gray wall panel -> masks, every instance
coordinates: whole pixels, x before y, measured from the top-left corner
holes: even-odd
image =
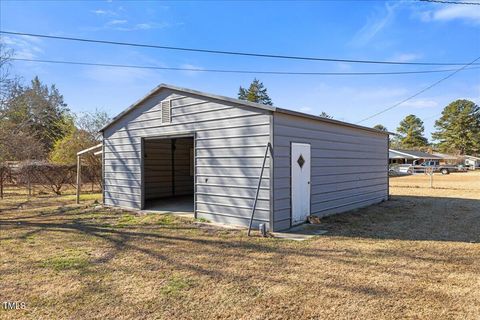
[[[308,119],[301,117],[274,112],[274,172],[273,187],[275,204],[274,209],[274,230],[280,230],[290,227],[291,211],[291,173],[290,162],[291,142],[309,143],[311,147],[312,164],[311,171],[311,214],[322,216],[346,211],[388,199],[388,137],[382,134],[344,126]]]
[[[198,191],[196,198],[197,216],[216,222],[247,225],[252,206],[266,144],[269,140],[270,126],[269,122],[270,112],[203,97],[162,89],[115,123],[105,131],[105,204],[139,209],[141,205],[141,138],[151,138],[177,134],[192,133],[196,135],[198,148],[195,152],[196,162],[196,187]],[[147,198],[159,192],[168,192],[163,184],[154,181],[162,178],[162,169],[157,167],[169,162],[163,159],[164,149],[156,148],[157,153],[152,153],[149,160],[145,159],[146,182],[150,178],[150,188],[146,188]],[[260,197],[254,227],[260,222],[268,222],[270,206],[269,196],[270,184],[268,162],[261,188]],[[179,161],[178,179],[186,184],[180,187],[184,192],[191,192],[192,183],[188,183],[190,170],[187,161]],[[172,124],[161,124],[160,101],[171,98],[172,112]],[[149,139],[145,139],[146,151],[149,146]]]

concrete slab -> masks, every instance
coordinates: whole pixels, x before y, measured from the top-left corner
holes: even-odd
[[[300,241],[304,241],[312,238],[316,236],[325,234],[329,231],[322,229],[322,225],[312,224],[308,224],[306,223],[301,225],[293,227],[287,231],[281,232],[276,232],[272,233],[273,237],[287,240]]]
[[[194,202],[193,195],[186,196],[180,196],[158,199],[150,200],[146,201],[145,209],[140,212],[149,213],[172,214],[182,216],[187,216],[192,217],[194,213]]]

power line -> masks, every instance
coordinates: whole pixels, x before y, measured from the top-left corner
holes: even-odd
[[[480,2],[468,2],[456,1],[438,0],[418,0],[421,2],[439,3],[446,4],[466,5],[480,5]]]
[[[59,64],[95,66],[123,68],[146,69],[176,71],[203,72],[220,73],[252,74],[288,75],[296,75],[317,76],[321,75],[330,76],[357,76],[380,75],[395,75],[418,74],[438,73],[455,71],[456,69],[427,70],[411,71],[379,72],[302,72],[280,71],[270,71],[248,70],[215,69],[188,68],[170,67],[148,66],[117,64],[96,63],[72,61],[48,60],[37,59],[15,58],[11,58],[10,60],[18,61],[33,62]],[[479,69],[479,67],[472,67],[468,69]]]
[[[82,38],[57,36],[41,34],[28,33],[5,31],[0,31],[3,34],[28,36],[52,39],[93,43],[127,46],[150,48],[170,50],[192,52],[241,56],[283,59],[302,60],[315,61],[352,63],[373,64],[404,65],[418,65],[441,66],[458,66],[466,64],[464,63],[449,63],[427,62],[405,62],[389,61],[367,60],[342,59],[336,58],[309,57],[303,56],[293,56],[274,54],[267,54],[247,52],[229,51],[181,47],[168,46],[148,44],[103,40]]]
[[[402,104],[414,98],[437,85],[446,80],[465,69],[469,66],[474,64],[474,63],[480,59],[480,56],[479,56],[471,62],[465,65],[446,76],[437,81],[423,89],[405,99],[393,105],[374,114],[361,120],[356,124],[358,124],[375,117],[392,109],[397,107]]]

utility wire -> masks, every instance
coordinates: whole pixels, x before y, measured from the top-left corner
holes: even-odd
[[[449,63],[427,62],[405,62],[389,61],[367,60],[342,59],[332,58],[313,57],[301,56],[293,56],[274,54],[267,54],[247,52],[229,51],[181,47],[168,46],[148,44],[103,40],[82,38],[57,36],[41,34],[4,31],[0,30],[0,34],[19,35],[44,38],[62,40],[104,44],[115,45],[139,47],[160,49],[193,52],[239,56],[243,56],[267,58],[316,61],[352,63],[373,64],[404,65],[418,65],[441,66],[458,66],[466,64],[464,63]]]
[[[477,58],[446,76],[437,81],[421,90],[405,99],[391,106],[376,113],[357,122],[357,124],[358,124],[375,117],[388,111],[399,106],[400,105],[414,98],[428,90],[434,87],[444,81],[452,77],[456,74],[462,71],[468,67],[468,66],[473,65],[476,61],[480,60],[480,56]]]
[[[454,71],[458,69],[423,70],[415,71],[376,72],[302,72],[280,71],[268,71],[246,70],[216,69],[185,68],[173,67],[145,66],[136,65],[114,64],[95,63],[72,61],[48,60],[35,59],[17,58],[12,58],[9,60],[18,61],[32,62],[73,65],[96,66],[123,68],[146,69],[177,71],[202,72],[221,73],[252,74],[288,75],[297,75],[316,76],[320,75],[331,76],[357,76],[380,75],[395,75],[418,74],[441,73]],[[480,67],[472,67],[468,69],[479,69]]]
[[[438,0],[418,0],[421,2],[439,3],[444,4],[448,4],[465,5],[480,5],[480,2],[468,2],[456,1]]]

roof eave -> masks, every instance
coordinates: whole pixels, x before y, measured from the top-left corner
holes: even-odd
[[[257,103],[208,93],[203,92],[162,83],[156,87],[143,97],[138,100],[116,116],[108,123],[99,130],[101,132],[105,131],[105,130],[131,111],[158,91],[164,88],[179,92],[188,93],[213,99],[251,107],[272,112],[279,112],[283,113],[321,121],[325,122],[349,127],[386,135],[394,135],[394,133],[386,131],[383,131],[372,128],[354,124],[332,119],[322,117],[300,112]]]
[[[193,94],[206,97],[217,100],[225,101],[233,103],[273,112],[277,109],[273,106],[265,105],[253,102],[231,98],[224,96],[212,94],[190,89],[184,88],[162,83],[156,87],[140,99],[135,102],[123,111],[116,116],[108,123],[98,131],[102,132],[138,106],[139,105],[161,89],[169,89],[175,91]]]
[[[377,133],[388,135],[392,135],[395,134],[387,131],[383,131],[368,127],[354,124],[333,119],[331,119],[314,115],[287,109],[280,108],[276,108],[276,112],[292,115],[297,116],[308,118],[315,120],[319,120],[325,122],[334,124],[341,125],[358,129],[365,130],[372,132]]]

